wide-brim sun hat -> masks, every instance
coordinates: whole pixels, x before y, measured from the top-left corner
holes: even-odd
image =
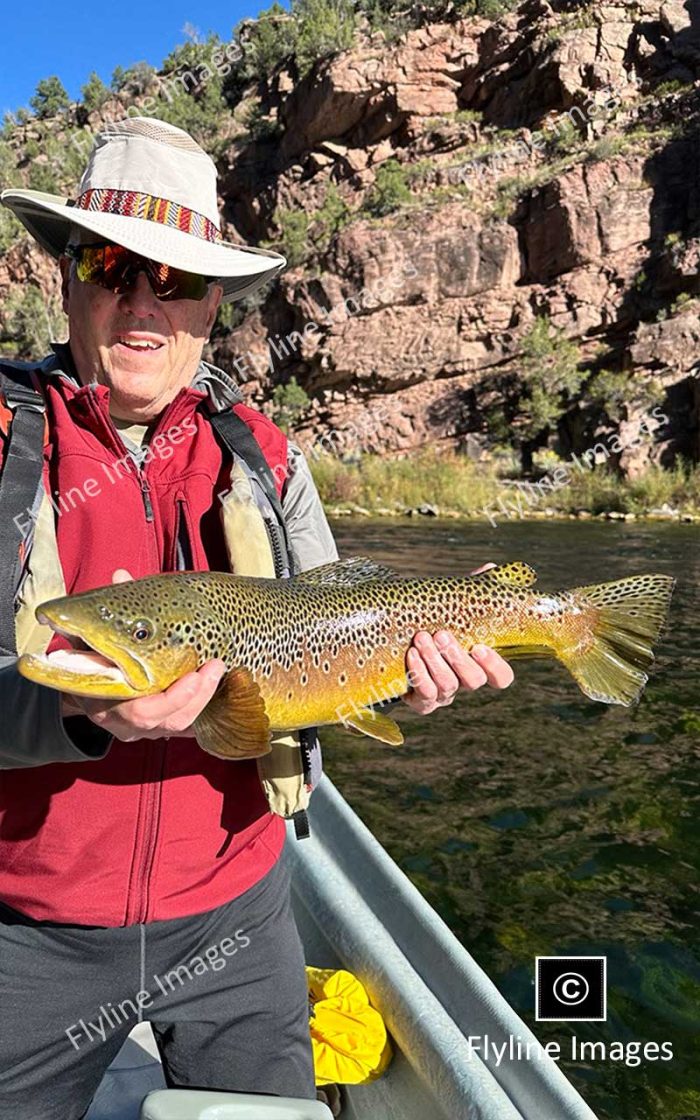
[[[155,118],[134,117],[106,125],[96,138],[75,200],[30,189],[5,189],[0,195],[0,201],[11,210],[41,246],[56,258],[64,254],[72,228],[76,226],[102,240],[111,241],[143,256],[182,270],[212,277],[223,289],[225,302],[249,296],[284,268],[287,258],[271,250],[223,241],[221,234],[216,185],[217,174],[214,162],[187,132]]]

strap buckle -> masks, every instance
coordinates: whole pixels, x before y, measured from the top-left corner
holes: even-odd
[[[45,403],[39,392],[33,388],[13,382],[5,386],[4,397],[6,406],[13,410],[19,408],[39,413],[45,412]]]

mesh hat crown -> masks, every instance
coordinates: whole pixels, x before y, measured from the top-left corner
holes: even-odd
[[[63,254],[73,226],[86,230],[96,239],[114,242],[153,260],[216,279],[224,291],[223,300],[240,299],[256,290],[286,266],[286,257],[270,250],[226,242],[221,235],[216,186],[217,174],[213,159],[183,130],[154,118],[134,117],[110,125],[97,135],[75,200],[28,189],[7,189],[0,194],[0,201],[14,213],[32,235],[54,258]]]

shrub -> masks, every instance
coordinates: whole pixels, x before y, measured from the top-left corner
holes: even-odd
[[[266,115],[261,102],[256,100],[248,104],[242,114],[242,122],[252,140],[261,141],[276,139],[282,134],[283,129],[279,119],[272,119]]]
[[[344,447],[349,446],[355,451],[356,438],[338,443],[339,454],[322,453],[312,448],[309,458],[312,473],[324,504],[356,503],[367,508],[417,507],[426,503],[483,516],[483,507],[495,501],[500,493],[495,465],[476,463],[464,456],[430,447],[415,450],[405,457],[388,459],[376,454],[362,453],[349,461],[341,455]]]
[[[295,53],[298,33],[298,23],[294,16],[275,1],[271,7],[261,13],[255,21],[247,21],[238,28],[236,32],[242,55],[240,67],[240,77],[243,82],[262,79],[270,75],[281,62]]]
[[[474,13],[483,16],[484,18],[496,20],[513,10],[517,5],[520,0],[473,0],[465,5],[468,9],[473,9]]]
[[[22,185],[21,177],[17,168],[16,157],[14,151],[6,141],[0,139],[0,189],[5,189]],[[23,235],[23,227],[10,210],[3,206],[0,209],[0,253],[4,253]]]
[[[275,219],[280,228],[280,236],[277,242],[262,242],[263,246],[277,247],[287,257],[288,267],[295,267],[303,262],[309,254],[310,248],[308,234],[310,219],[306,212],[299,210],[278,210],[275,215]]]
[[[354,6],[351,0],[297,0],[292,9],[299,22],[299,29],[296,47],[296,59],[301,76],[307,73],[318,59],[350,48],[353,44],[357,22]]]
[[[111,78],[110,87],[113,92],[117,93],[123,88],[126,78],[126,71],[122,66],[118,65],[114,70]]]
[[[90,133],[79,129],[69,129],[63,142],[51,136],[45,141],[44,150],[53,166],[61,192],[67,194],[74,195],[85,168],[89,152],[92,146],[92,137]]]
[[[13,148],[4,140],[0,140],[0,181],[3,187],[20,186],[21,180],[17,167],[16,157]]]
[[[539,316],[522,340],[522,355],[519,378],[520,396],[510,418],[500,417],[500,410],[494,409],[487,417],[487,426],[492,437],[504,438],[506,428],[510,428],[510,438],[520,453],[522,470],[527,473],[532,469],[534,452],[574,402],[587,374],[580,368],[581,360],[577,345],[567,339],[562,331],[552,327],[547,317]]]
[[[566,114],[557,119],[552,133],[548,134],[548,141],[547,145],[550,151],[560,155],[573,153],[582,146],[582,137],[572,119]]]
[[[120,66],[115,67],[111,80],[111,90],[115,92],[126,91],[131,94],[137,96],[146,92],[156,73],[155,68],[144,61],[139,61],[127,69]]]
[[[688,291],[682,291],[676,298],[671,305],[670,310],[671,315],[677,314],[680,311],[687,305],[693,302],[695,298]]]
[[[49,161],[44,160],[40,161],[33,161],[29,168],[28,180],[30,189],[36,190],[48,193],[56,193],[58,188],[57,178],[54,170]]]
[[[274,420],[283,431],[287,432],[293,429],[299,418],[309,405],[310,399],[305,391],[297,382],[295,377],[291,377],[287,383],[276,386],[273,392]]]
[[[552,327],[546,316],[539,316],[528,333],[523,337],[522,350],[523,356],[521,369],[526,393],[521,403],[522,410],[521,429],[524,439],[532,440],[553,426],[570,404],[586,377],[586,373],[580,369],[580,354],[577,345],[566,338],[562,331]]]
[[[192,40],[175,48],[163,64],[164,76],[158,79],[159,104],[155,112],[156,116],[188,132],[215,157],[218,148],[225,143],[221,136],[222,117],[226,113],[225,80],[232,64],[225,53],[225,45],[216,35],[210,34],[205,42]]]
[[[405,8],[399,11],[395,0],[360,0],[359,7],[366,17],[373,31],[378,32],[387,44],[394,44],[408,31],[417,26],[420,21],[416,17],[416,8]]]
[[[222,303],[219,308],[217,316],[215,334],[220,335],[226,335],[240,325],[248,315],[259,307],[265,302],[267,295],[263,289],[259,289],[253,293],[238,300]]]
[[[86,84],[82,86],[81,90],[83,107],[89,112],[100,109],[110,95],[110,91],[97,73],[92,71]]]
[[[365,204],[365,209],[375,216],[380,217],[390,213],[413,200],[407,181],[407,172],[396,159],[392,158],[381,164],[378,169],[374,185]]]
[[[601,162],[612,158],[624,150],[627,146],[629,142],[628,138],[623,135],[615,136],[603,136],[592,144],[588,149],[585,156],[585,162],[590,163]]]
[[[188,42],[179,45],[167,56],[162,65],[161,69],[165,74],[183,70],[195,73],[204,69],[219,71],[220,67],[215,66],[214,54],[221,51],[224,46],[218,35],[211,33],[204,42],[191,38]]]
[[[4,254],[23,236],[24,230],[23,226],[7,208],[3,206],[0,210],[0,253]]]
[[[333,237],[352,220],[352,212],[348,205],[339,193],[335,184],[331,183],[327,188],[323,204],[314,217],[314,244],[317,251],[323,251],[330,243]]]
[[[657,378],[645,376],[636,376],[623,372],[615,372],[605,369],[598,372],[586,388],[586,396],[604,410],[609,419],[614,422],[623,418],[623,413],[627,408],[640,409],[648,412],[663,401],[665,393],[663,385]]]
[[[244,21],[235,31],[241,48],[242,57],[237,76],[241,82],[264,80],[286,59],[294,57],[301,78],[307,73],[318,59],[352,47],[357,23],[357,18],[352,0],[292,0],[291,10],[287,11],[276,1],[254,21]]]
[[[505,220],[512,214],[516,202],[528,187],[528,180],[523,177],[510,177],[503,178],[497,185],[497,196],[491,211],[494,217]]]
[[[222,93],[221,80],[218,76],[212,78],[203,85],[200,93],[187,93],[182,90],[175,93],[167,99],[161,97],[155,115],[159,118],[190,133],[212,155],[216,155],[217,141],[224,143],[219,136],[222,115],[226,108]]]
[[[373,29],[379,31],[391,42],[407,30],[417,27],[429,22],[434,23],[470,15],[478,15],[495,20],[506,14],[515,8],[520,0],[429,0],[429,2],[408,6],[395,0],[359,0],[358,6],[368,20]]]
[[[55,332],[59,316],[58,308],[48,302],[38,287],[30,284],[13,290],[0,307],[0,352],[19,358],[29,358],[40,357],[47,352],[50,341]]]
[[[334,184],[329,184],[323,204],[315,214],[310,215],[302,210],[276,210],[275,221],[280,229],[280,236],[277,240],[260,242],[263,246],[275,248],[286,255],[289,267],[295,267],[303,263],[313,252],[322,253],[328,246],[333,236],[343,228],[353,217],[353,213],[342,198]]]
[[[66,90],[58,77],[54,75],[38,82],[35,93],[30,100],[30,105],[38,118],[43,119],[54,116],[68,108],[70,104],[69,98]]]

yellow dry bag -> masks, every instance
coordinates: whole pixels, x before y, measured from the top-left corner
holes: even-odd
[[[333,1083],[346,1084],[362,1084],[376,1079],[383,1073],[392,1057],[392,1052],[385,1025],[379,1012],[370,1005],[366,990],[357,978],[347,971],[307,967],[306,972],[311,1004],[310,1026],[317,1086]]]

